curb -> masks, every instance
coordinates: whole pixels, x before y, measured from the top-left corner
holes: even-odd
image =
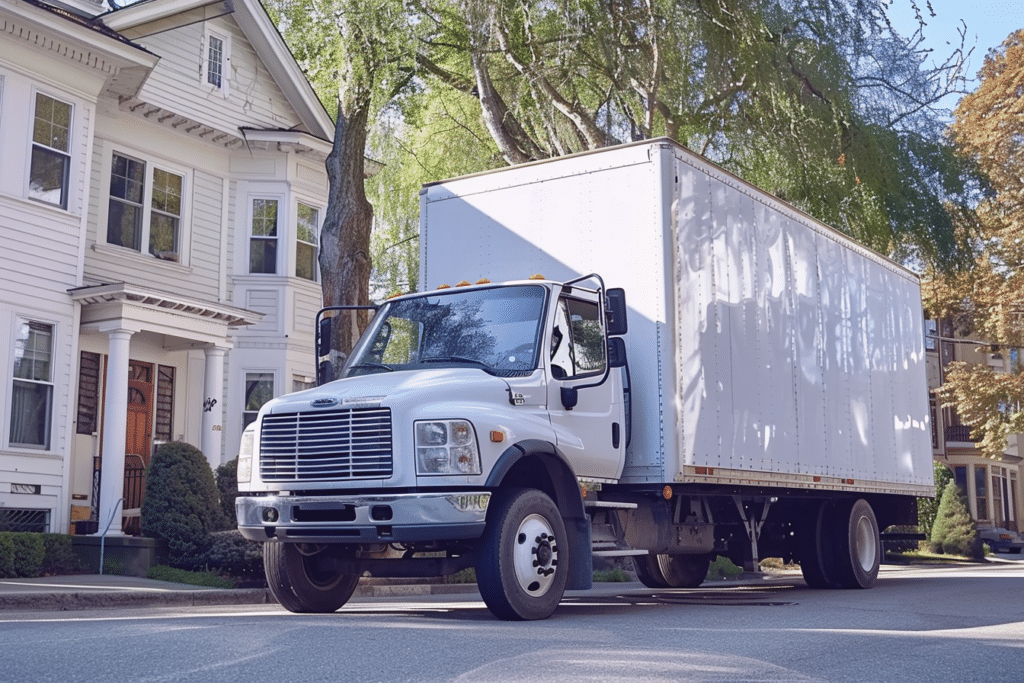
[[[0,595],[0,610],[76,611],[93,609],[176,606],[267,604],[275,602],[267,589],[252,589],[208,590],[152,592],[133,591],[119,592],[89,591],[66,593],[29,593]]]

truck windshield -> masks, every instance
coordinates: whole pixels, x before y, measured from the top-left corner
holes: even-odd
[[[387,303],[379,312],[346,368],[345,376],[435,367],[477,367],[492,374],[508,376],[532,371],[537,365],[546,290],[541,285],[522,285],[462,291],[452,290]]]

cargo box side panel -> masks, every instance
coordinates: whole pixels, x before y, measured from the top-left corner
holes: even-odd
[[[824,437],[828,460],[821,474],[835,477],[840,472],[853,471],[852,436],[853,429],[850,406],[850,386],[853,373],[853,358],[854,330],[851,322],[850,293],[849,289],[853,280],[848,272],[848,252],[833,240],[819,234],[816,238],[820,277],[822,340],[821,350],[823,385],[826,396],[824,421],[827,426]]]

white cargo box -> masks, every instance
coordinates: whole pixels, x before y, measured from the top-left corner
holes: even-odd
[[[622,479],[624,483],[692,482],[850,490],[931,495],[933,482],[920,289],[917,276],[671,141],[663,138],[431,184],[421,192],[421,290],[465,279],[520,280],[538,272],[555,281],[598,272],[609,287],[625,287],[630,311],[627,345],[632,382],[633,434]]]

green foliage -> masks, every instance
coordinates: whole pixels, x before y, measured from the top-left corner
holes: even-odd
[[[262,579],[264,575],[263,560],[263,544],[245,539],[237,529],[211,533],[211,545],[204,559],[204,564],[208,569],[217,571],[239,578]]]
[[[41,534],[20,532],[0,532],[0,578],[22,578],[37,577],[42,574],[46,552],[46,547]]]
[[[213,473],[201,451],[189,444],[173,442],[160,446],[150,463],[146,481],[146,492],[141,512],[141,526],[143,534],[167,543],[171,565],[184,569],[201,567],[212,542],[210,533],[228,528],[228,523],[224,516]]]
[[[947,467],[938,461],[933,461],[933,472],[936,492],[934,498],[918,498],[918,529],[926,538],[930,538],[932,529],[945,488],[953,479],[952,471]]]
[[[631,581],[631,577],[621,567],[616,567],[611,569],[597,570],[593,571],[593,582],[627,582]]]
[[[735,565],[730,559],[723,556],[718,556],[710,563],[706,580],[717,580],[736,577],[743,573],[743,569]]]
[[[977,534],[974,523],[965,505],[958,487],[947,485],[943,493],[929,539],[932,552],[950,555],[960,555],[979,559],[983,557],[982,545]]]
[[[235,582],[212,571],[190,571],[164,565],[154,565],[147,572],[147,578],[163,581],[215,588],[230,589],[235,587]]]
[[[230,526],[234,526],[236,519],[235,500],[238,496],[237,475],[237,465],[238,461],[237,457],[223,464],[217,468],[215,473],[217,486],[224,515]]]

